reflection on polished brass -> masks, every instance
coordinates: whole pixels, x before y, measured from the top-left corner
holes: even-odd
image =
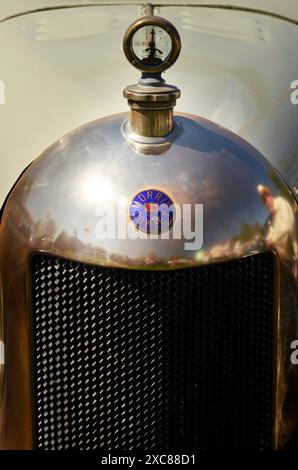
[[[172,142],[181,134],[183,130],[180,122],[177,121],[177,119],[173,119],[172,130],[165,135],[158,137],[151,137],[143,136],[139,134],[134,132],[131,127],[131,120],[127,119],[122,126],[122,134],[129,144],[134,150],[140,154],[155,155],[159,155],[164,153],[169,150]]]
[[[279,448],[287,446],[294,440],[298,441],[298,419],[297,368],[290,364],[290,342],[298,338],[297,274],[297,257],[294,250],[298,232],[293,233],[292,221],[297,219],[297,204],[290,190],[268,162],[253,148],[240,138],[217,125],[193,115],[180,114],[175,116],[175,120],[184,130],[161,154],[153,152],[138,154],[123,137],[121,128],[128,118],[126,113],[98,120],[80,128],[62,138],[43,153],[24,173],[13,190],[5,206],[0,228],[1,304],[1,340],[5,343],[4,385],[1,394],[1,449],[29,449],[34,447],[34,398],[32,392],[32,355],[30,309],[30,258],[33,252],[46,252],[52,255],[95,265],[153,270],[185,268],[232,260],[269,250],[276,256],[275,296],[276,310],[276,348],[274,352],[276,367],[274,374],[274,447]],[[185,239],[98,239],[95,230],[100,210],[107,204],[115,206],[120,202],[127,206],[132,196],[146,186],[159,188],[170,195],[176,204],[198,203],[204,205],[204,243],[202,249],[195,251],[184,251]],[[273,197],[278,200],[272,213],[266,206],[260,192],[260,185],[269,189]],[[288,222],[282,224],[276,212],[284,204],[289,212]]]
[[[132,85],[123,90],[124,97],[128,99],[128,103],[131,109],[130,122],[130,127],[135,134],[145,137],[160,137],[165,136],[171,132],[173,128],[173,109],[176,104],[176,99],[180,97],[180,90],[173,86],[165,85],[161,85],[158,87],[153,87],[136,85]]]
[[[137,134],[147,137],[158,137],[163,136],[171,132],[173,125],[173,109],[160,109],[160,107],[155,107],[151,105],[150,108],[132,109],[130,121],[132,130]]]

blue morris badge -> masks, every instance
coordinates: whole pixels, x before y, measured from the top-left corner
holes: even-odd
[[[156,189],[148,189],[140,192],[134,197],[129,206],[129,216],[134,225],[140,230],[148,234],[157,235],[165,231],[169,231],[172,227],[175,215],[175,210],[173,201],[168,195],[161,191]]]

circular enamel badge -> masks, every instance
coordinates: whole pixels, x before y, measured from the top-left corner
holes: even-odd
[[[136,227],[138,229],[149,234],[157,235],[163,232],[170,230],[173,224],[175,213],[174,203],[170,197],[162,191],[155,189],[148,189],[140,192],[134,197],[129,206],[129,215],[131,220]]]

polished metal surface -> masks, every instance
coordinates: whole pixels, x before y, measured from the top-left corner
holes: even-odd
[[[135,70],[129,66],[121,50],[122,37],[129,23],[140,14],[144,14],[141,5],[104,5],[102,0],[93,2],[98,6],[82,6],[82,1],[47,0],[26,0],[26,8],[21,0],[11,0],[0,7],[2,17],[31,8],[77,4],[81,7],[37,12],[5,21],[0,26],[1,68],[0,80],[6,83],[6,104],[0,106],[0,120],[6,124],[0,127],[1,153],[0,190],[1,204],[21,172],[33,159],[70,130],[95,119],[127,110],[127,105],[120,95],[125,85],[136,82]],[[155,13],[169,19],[178,28],[183,44],[183,53],[175,65],[166,74],[167,81],[183,88],[182,98],[177,101],[177,110],[200,115],[232,130],[256,147],[281,173],[290,184],[298,186],[298,132],[298,107],[291,103],[291,82],[298,78],[298,63],[295,59],[298,36],[298,27],[294,24],[255,12],[184,5],[168,6],[164,4],[155,9]],[[297,7],[291,7],[291,0],[281,2],[274,1],[274,10],[291,17]],[[248,3],[259,8],[269,8],[268,0],[240,0],[232,4]]]
[[[163,109],[165,108],[149,106],[151,107],[144,107],[137,109],[132,109],[130,119],[130,127],[133,133],[137,134],[139,136],[148,137],[149,139],[153,137],[162,137],[168,134],[172,131],[173,127],[173,113],[172,108]],[[127,135],[129,139],[129,134],[127,134]]]
[[[176,104],[176,99],[180,97],[180,91],[175,87],[164,84],[157,87],[134,85],[129,86],[124,90],[123,95],[128,100],[128,104],[131,108],[130,119],[130,127],[133,133],[143,137],[153,138],[167,136],[173,129],[173,109]]]
[[[276,254],[276,380],[275,396],[276,414],[274,434],[276,447],[282,447],[294,431],[297,421],[287,409],[296,406],[297,399],[289,379],[289,343],[298,336],[297,309],[297,234],[295,224],[297,217],[297,204],[288,187],[267,161],[253,148],[239,137],[209,121],[187,114],[176,115],[175,119],[183,129],[181,135],[165,146],[153,145],[147,154],[137,149],[124,138],[121,129],[128,116],[124,113],[92,122],[63,137],[42,154],[25,172],[10,195],[4,211],[0,228],[0,252],[3,331],[0,340],[4,340],[6,357],[4,380],[4,392],[1,398],[1,446],[5,448],[32,448],[33,444],[32,414],[34,409],[31,384],[31,366],[30,297],[30,255],[38,251],[94,265],[123,267],[131,269],[173,269],[226,261],[269,250]],[[203,247],[190,251],[185,249],[186,236],[179,239],[149,239],[145,233],[135,230],[141,238],[136,239],[124,238],[118,234],[114,239],[99,239],[96,229],[102,209],[106,207],[119,208],[124,218],[133,195],[148,188],[156,188],[166,193],[178,207],[184,204],[203,204]],[[115,221],[116,234],[120,226],[118,217]]]
[[[42,249],[45,243],[47,251],[65,256],[58,243],[71,239],[74,247],[67,253],[71,258],[97,264],[110,265],[118,264],[129,267],[141,267],[145,259],[152,257],[152,264],[171,266],[177,261],[179,265],[193,263],[197,264],[235,258],[252,254],[266,246],[266,226],[270,212],[261,199],[258,188],[260,184],[269,187],[276,197],[283,197],[294,213],[294,199],[288,188],[274,170],[258,152],[241,139],[216,125],[194,116],[180,114],[176,119],[182,129],[182,133],[165,152],[158,156],[154,153],[145,155],[138,154],[123,137],[121,128],[128,114],[121,114],[96,121],[80,128],[62,138],[39,157],[24,174],[11,195],[3,215],[2,230],[13,221],[10,214],[12,206],[23,213],[14,229],[16,231],[26,216],[27,235],[32,250]],[[163,240],[98,240],[96,236],[97,213],[101,205],[122,203],[125,209],[135,194],[147,187],[159,188],[167,193],[176,204],[202,204],[204,208],[204,244],[202,250],[187,253],[184,249],[185,239],[169,241]]]
[[[181,124],[171,116],[171,131],[167,134],[163,136],[157,137],[144,137],[138,133],[134,132],[131,126],[131,121],[133,118],[130,114],[130,118],[125,121],[122,126],[122,131],[124,136],[136,150],[142,153],[149,154],[163,153],[170,146],[170,142],[174,141],[183,131]],[[164,143],[164,146],[160,145]]]

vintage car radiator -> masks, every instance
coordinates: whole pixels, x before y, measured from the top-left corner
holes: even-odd
[[[270,448],[272,444],[272,393],[273,261],[271,253],[265,253],[234,261],[211,266],[165,271],[146,271],[96,267],[40,254],[34,256],[32,264],[33,291],[34,373],[36,444],[40,449],[68,449],[177,450],[213,448]]]
[[[263,155],[238,136],[212,122],[195,115],[172,112],[181,90],[164,82],[161,74],[179,58],[181,42],[178,30],[167,20],[153,15],[154,11],[130,24],[124,38],[124,52],[130,63],[142,72],[138,82],[123,89],[131,111],[101,118],[72,131],[48,148],[23,173],[13,188],[3,208],[0,229],[0,449],[75,449],[105,451],[176,451],[180,453],[202,449],[280,449],[298,445],[298,358],[297,245],[297,203],[291,190]]]

